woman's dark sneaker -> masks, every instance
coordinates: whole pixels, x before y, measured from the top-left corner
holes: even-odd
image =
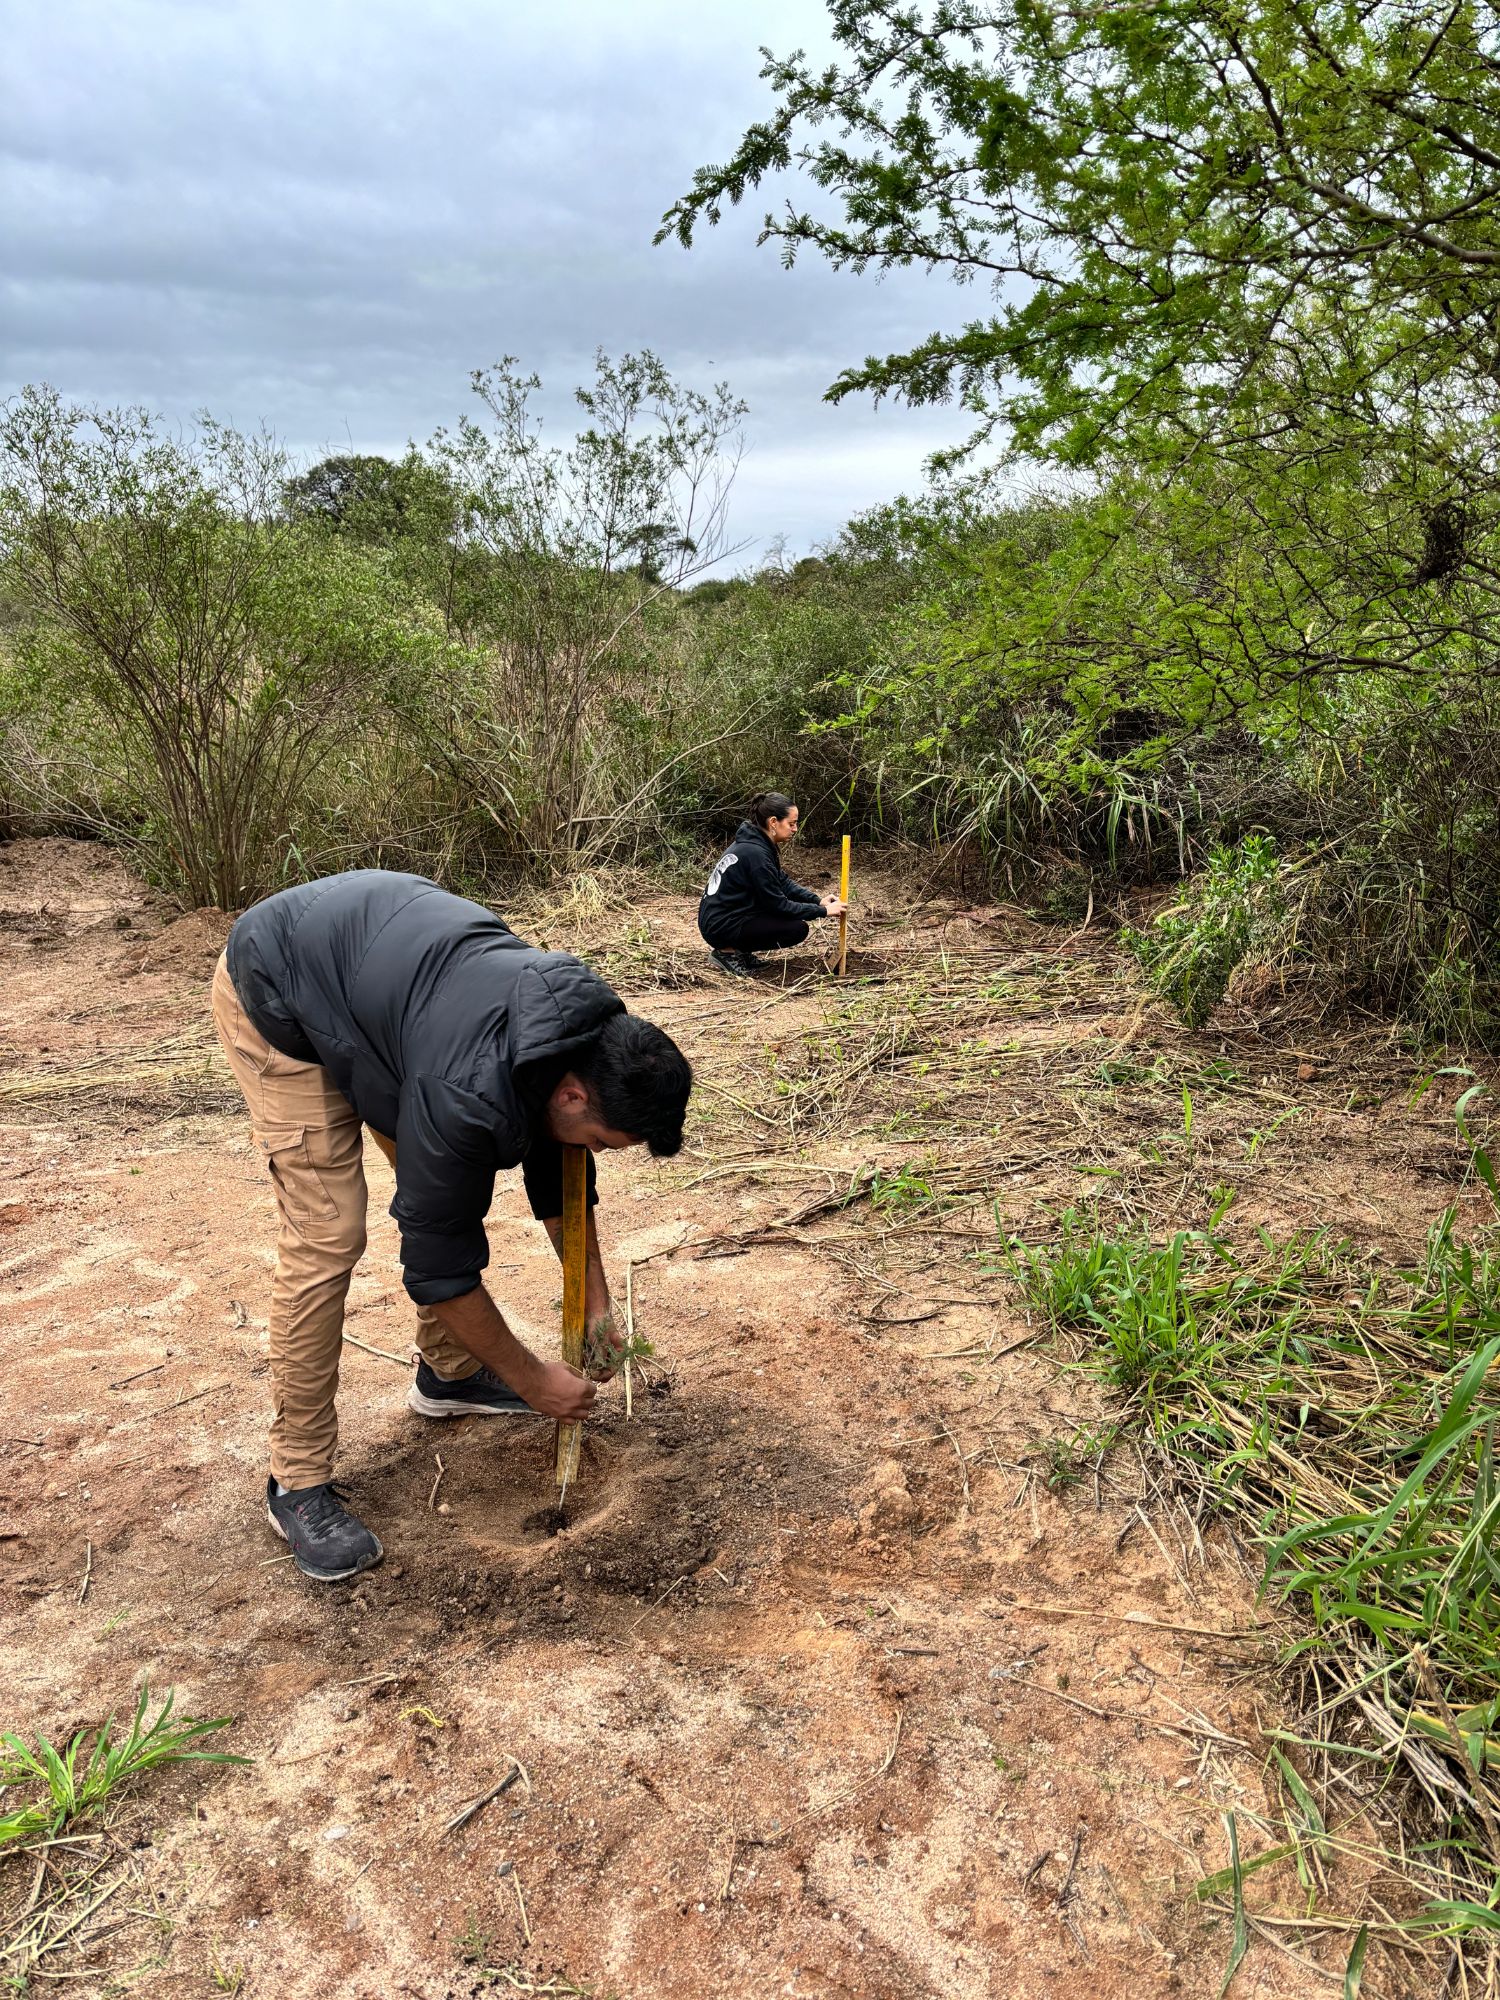
[[[735,950],[723,949],[713,949],[710,954],[712,962],[722,971],[734,976],[747,976],[752,970],[753,961],[747,962],[748,955]]]
[[[384,1555],[380,1540],[343,1505],[343,1493],[331,1482],[281,1493],[274,1478],[267,1481],[267,1508],[270,1524],[289,1544],[298,1569],[312,1579],[324,1582],[340,1581],[377,1565]]]
[[[415,1412],[426,1417],[445,1418],[474,1414],[496,1416],[533,1414],[530,1406],[495,1374],[484,1366],[469,1376],[456,1380],[448,1380],[438,1375],[424,1359],[419,1359],[415,1379],[408,1393],[408,1406]]]

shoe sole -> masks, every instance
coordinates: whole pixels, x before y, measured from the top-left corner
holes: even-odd
[[[511,1407],[497,1407],[493,1403],[465,1402],[446,1399],[440,1400],[427,1397],[413,1384],[408,1392],[407,1405],[414,1413],[430,1418],[443,1419],[472,1414],[493,1417],[537,1415],[529,1406],[521,1404]]]
[[[369,1559],[343,1571],[318,1570],[309,1567],[294,1548],[292,1558],[300,1573],[315,1581],[332,1583],[361,1574],[383,1561],[383,1544],[371,1533],[375,1546],[373,1555]],[[281,1539],[290,1545],[290,1538],[268,1505],[267,1510],[268,1522]]]

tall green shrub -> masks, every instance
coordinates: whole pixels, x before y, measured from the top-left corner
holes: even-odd
[[[397,593],[367,555],[287,520],[279,508],[286,461],[273,444],[207,423],[187,440],[168,436],[142,413],[69,408],[50,390],[29,390],[6,406],[0,425],[0,557],[6,594],[21,612],[18,685],[29,699],[43,782],[92,800],[161,878],[195,903],[236,907],[279,880],[313,784],[346,739],[380,711],[409,702],[443,669],[447,649],[433,619]]]

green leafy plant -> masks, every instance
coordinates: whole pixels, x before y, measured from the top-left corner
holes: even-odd
[[[872,1207],[878,1211],[898,1211],[918,1206],[935,1198],[931,1181],[912,1168],[902,1167],[892,1173],[874,1172],[870,1181],[869,1198]]]
[[[1248,836],[1236,850],[1213,849],[1202,872],[1191,879],[1175,902],[1144,931],[1125,930],[1123,940],[1145,969],[1153,987],[1171,1003],[1189,1028],[1201,1027],[1226,992],[1233,975],[1253,949],[1274,937],[1285,911],[1275,843],[1266,836]],[[1184,1117],[1187,1136],[1191,1134],[1192,1100],[1184,1087]]]
[[[455,1956],[485,1987],[501,1987],[507,1992],[538,1996],[557,1996],[557,2000],[591,2000],[593,1989],[575,1982],[561,1969],[548,1973],[512,1960],[503,1963],[494,1935],[482,1926],[474,1912],[470,1911],[463,1931],[455,1941]]]
[[[830,393],[868,390],[921,403],[963,396],[971,410],[1013,427],[1024,450],[1082,462],[1135,427],[1179,436],[1298,408],[1310,423],[1338,385],[1278,363],[1300,334],[1329,347],[1356,316],[1376,322],[1391,382],[1480,371],[1482,349],[1457,303],[1439,315],[1429,301],[1472,298],[1483,280],[1500,194],[1473,170],[1483,140],[1500,138],[1492,22],[1485,8],[1456,8],[1440,26],[1399,9],[1307,9],[1290,0],[1236,0],[1186,21],[1171,10],[1039,10],[1019,0],[963,0],[894,10],[876,0],[852,0],[833,9],[834,59],[768,58],[763,73],[776,99],[723,164],[701,169],[661,226],[685,244],[768,180],[796,169],[828,199],[772,207],[761,228],[790,264],[803,251],[858,271],[914,264],[993,288],[993,311],[899,353],[850,366]],[[1461,130],[1431,108],[1456,102],[1467,107]]]
[[[1246,1142],[1246,1159],[1253,1161],[1268,1139],[1275,1136],[1282,1126],[1299,1118],[1304,1115],[1300,1107],[1293,1106],[1280,1113],[1267,1125],[1251,1132]]]
[[[1179,1231],[1157,1243],[1143,1229],[1106,1231],[1090,1212],[1064,1213],[1052,1242],[1010,1246],[1010,1269],[1034,1311],[1076,1346],[1078,1364],[1106,1379],[1123,1398],[1116,1424],[1260,1543],[1267,1593],[1296,1609],[1302,1627],[1286,1654],[1317,1676],[1308,1748],[1338,1759],[1347,1741],[1334,1688],[1351,1691],[1384,1748],[1348,1745],[1390,1785],[1403,1762],[1445,1814],[1446,1832],[1402,1862],[1427,1904],[1416,1932],[1478,1938],[1496,1926],[1484,1833],[1500,1803],[1500,1579],[1492,1553],[1500,1515],[1500,1241],[1458,1244],[1450,1208],[1410,1269],[1384,1276],[1326,1231],[1281,1246],[1260,1232],[1245,1250],[1213,1231]],[[1290,1795],[1288,1839],[1206,1881],[1200,1893],[1238,1897],[1242,1876],[1291,1857],[1298,1865],[1332,1835],[1306,1784],[1282,1757],[1277,1767]],[[1473,1153],[1472,1101],[1460,1100],[1459,1124]],[[1350,1956],[1356,1987],[1364,1953]]]
[[[1038,1448],[1043,1462],[1043,1480],[1049,1491],[1060,1491],[1082,1480],[1091,1464],[1095,1463],[1116,1441],[1115,1426],[1106,1425],[1096,1430],[1085,1426],[1071,1433],[1054,1436],[1043,1440]]]
[[[0,1787],[40,1792],[41,1796],[0,1813],[0,1854],[40,1835],[52,1838],[72,1823],[103,1811],[122,1786],[153,1769],[180,1762],[243,1764],[245,1758],[200,1747],[207,1738],[230,1725],[232,1718],[198,1721],[173,1719],[174,1695],[170,1690],[153,1716],[149,1690],[143,1686],[127,1730],[118,1731],[113,1714],[95,1730],[81,1730],[60,1750],[40,1734],[29,1742],[13,1732],[0,1737]]]
[[[68,406],[52,390],[30,389],[0,409],[0,583],[21,621],[17,650],[28,700],[50,734],[33,759],[43,790],[64,785],[78,818],[127,838],[144,864],[194,903],[234,908],[276,884],[287,826],[304,811],[316,777],[343,754],[348,734],[368,729],[449,664],[453,653],[434,616],[358,546],[311,530],[285,516],[280,499],[289,463],[274,443],[202,420],[196,433],[177,438],[144,414]]]
[[[830,8],[831,53],[767,58],[765,112],[672,204],[660,231],[688,245],[789,174],[791,200],[766,201],[761,240],[855,273],[921,265],[977,308],[903,352],[852,357],[828,393],[963,403],[977,428],[1062,476],[1015,502],[971,478],[877,529],[914,579],[909,609],[849,681],[842,721],[887,826],[983,853],[1013,899],[1026,875],[1151,878],[1195,847],[1231,848],[1256,826],[1308,860],[1299,882],[1298,944],[1332,984],[1409,1010],[1440,1033],[1500,1039],[1499,869],[1489,806],[1500,764],[1500,697],[1494,688],[1500,476],[1491,446],[1499,405],[1487,287],[1500,215],[1500,68],[1493,8],[1311,7],[1298,0],[1231,0],[1206,12],[1160,6],[1040,8],[1025,0],[953,0],[907,7],[842,0]],[[1178,982],[1190,1007],[1210,1004],[1218,952],[1203,936]]]

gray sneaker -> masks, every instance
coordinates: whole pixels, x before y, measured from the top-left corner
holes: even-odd
[[[439,1376],[424,1359],[419,1359],[416,1375],[407,1396],[408,1406],[419,1415],[431,1418],[448,1418],[472,1414],[498,1416],[535,1414],[526,1402],[486,1366],[465,1377],[452,1381]]]
[[[271,1527],[288,1543],[298,1569],[313,1580],[327,1582],[343,1580],[371,1568],[382,1560],[383,1550],[380,1540],[343,1505],[344,1493],[331,1482],[281,1493],[274,1478],[267,1478],[267,1512]]]

